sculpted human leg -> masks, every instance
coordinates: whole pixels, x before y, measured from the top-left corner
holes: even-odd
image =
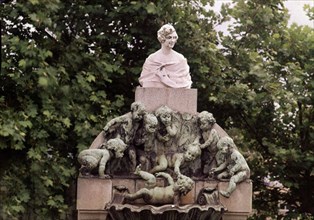
[[[134,174],[139,175],[142,179],[146,180],[146,181],[145,185],[149,188],[152,188],[156,186],[156,177],[152,174],[148,172],[144,171],[141,170],[141,164],[137,166],[135,170]]]
[[[223,196],[228,197],[230,197],[231,193],[236,189],[236,184],[241,182],[248,178],[247,175],[248,177],[247,171],[241,171],[231,177],[229,182],[228,189],[227,187],[226,191],[221,190],[220,192]]]
[[[150,173],[154,173],[166,170],[168,166],[168,162],[165,155],[163,154],[159,156],[157,160],[158,164],[158,165],[151,169]]]
[[[146,188],[143,188],[139,190],[135,193],[129,194],[125,194],[125,199],[130,200],[132,201],[140,198],[144,198],[149,200],[152,197],[151,192],[150,190]]]
[[[220,180],[227,178],[229,175],[227,171],[225,171],[217,175],[217,179]]]
[[[128,155],[130,160],[130,163],[131,171],[134,171],[136,167],[136,152],[134,148],[130,148],[132,149],[129,149]]]
[[[143,170],[147,171],[151,168],[151,164],[149,159],[149,155],[145,154],[144,155],[140,155],[139,160],[140,163]]]

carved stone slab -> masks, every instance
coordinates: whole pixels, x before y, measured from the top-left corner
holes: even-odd
[[[111,201],[112,193],[112,182],[110,179],[90,178],[78,178],[77,187],[77,209],[80,210],[102,210],[106,207],[104,206]]]
[[[93,219],[97,220],[104,219],[106,207],[113,205],[112,203],[114,195],[114,187],[124,185],[132,192],[136,191],[135,185],[142,184],[142,180],[138,178],[123,178],[105,179],[101,179],[97,177],[92,178],[90,177],[78,177],[78,191],[77,206],[78,214],[83,217],[78,219]],[[252,182],[248,180],[239,184],[237,188],[228,200],[222,196],[219,196],[219,201],[220,205],[212,205],[211,209],[216,210],[220,209],[219,206],[225,209],[223,219],[233,219],[232,217],[238,216],[238,219],[246,219],[252,210]],[[213,188],[215,187],[224,189],[227,185],[227,182],[219,182],[214,180],[208,181],[196,180],[194,188],[183,199],[185,204],[196,204],[196,199],[201,189],[205,187],[209,187]],[[140,200],[134,204],[135,209],[140,204],[141,200]],[[162,185],[163,183],[162,179],[158,179],[160,180],[159,184]]]
[[[228,212],[250,213],[252,212],[252,184],[251,180],[247,180],[243,182],[238,184],[236,189],[233,194],[231,194],[230,198],[226,198],[220,195],[219,198],[220,202],[228,209]],[[218,189],[222,189],[224,190],[228,187],[228,182],[220,182],[218,185]]]
[[[147,111],[151,112],[156,110],[159,106],[165,105],[174,110],[183,113],[197,114],[197,89],[183,89],[161,88],[147,88],[137,87],[135,93],[135,101],[143,103],[145,106]]]

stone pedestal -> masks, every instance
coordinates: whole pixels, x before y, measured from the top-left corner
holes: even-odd
[[[223,216],[223,220],[244,220],[248,218],[252,211],[252,183],[249,179],[248,181],[238,184],[236,190],[231,194],[230,198],[226,198],[220,195],[220,201],[227,209]],[[219,189],[225,190],[228,186],[228,182],[220,182],[218,186]]]
[[[105,205],[111,201],[112,197],[112,182],[111,180],[96,178],[80,178],[79,176],[77,183],[77,200],[78,220],[98,220],[103,219],[101,220],[107,219],[108,212],[105,209]]]
[[[248,180],[239,184],[237,184],[236,190],[231,194],[230,198],[227,198],[220,195],[219,199],[222,204],[226,207],[227,207],[228,212],[233,213],[244,213],[249,214],[252,210],[252,182]],[[224,190],[228,187],[228,182],[219,182],[218,187],[219,190]]]
[[[112,197],[112,180],[96,178],[78,178],[77,187],[77,209],[82,210],[104,210],[106,204],[110,202]]]
[[[174,110],[183,113],[197,114],[197,89],[182,89],[160,88],[147,88],[137,87],[135,93],[135,100],[144,104],[146,108],[149,112],[155,111],[158,107],[165,105]]]

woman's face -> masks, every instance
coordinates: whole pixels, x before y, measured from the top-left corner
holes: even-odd
[[[172,32],[174,33],[169,34],[166,36],[165,37],[165,41],[161,44],[164,46],[169,49],[172,49],[175,45],[176,42],[178,38],[178,34],[177,36],[176,32]]]

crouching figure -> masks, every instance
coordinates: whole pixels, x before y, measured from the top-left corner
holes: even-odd
[[[224,156],[224,160],[218,161],[218,167],[211,170],[211,173],[218,174],[217,179],[221,180],[226,178],[230,178],[228,187],[226,191],[220,190],[220,194],[226,197],[230,197],[231,193],[236,189],[236,184],[242,182],[250,177],[250,170],[248,165],[242,154],[237,150],[235,145],[232,139],[226,136],[220,139],[217,144],[218,152],[216,153]]]
[[[80,152],[78,156],[78,161],[83,166],[79,169],[83,176],[84,175],[89,175],[92,170],[98,167],[98,171],[99,177],[110,178],[110,176],[105,174],[106,165],[109,160],[113,157],[118,158],[122,158],[127,145],[120,139],[118,138],[114,138],[116,139],[111,139],[106,143],[101,146],[101,148],[97,149],[87,149]]]

